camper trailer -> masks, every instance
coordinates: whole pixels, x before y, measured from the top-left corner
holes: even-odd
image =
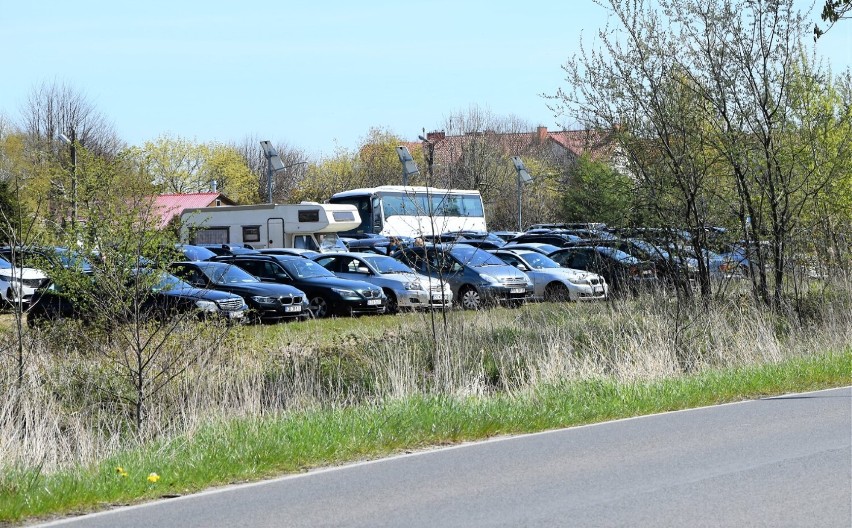
[[[181,239],[192,244],[244,244],[256,249],[269,248],[301,248],[319,251],[340,245],[336,233],[354,229],[361,221],[355,206],[346,204],[322,204],[314,202],[303,202],[299,204],[268,204],[196,208],[184,210],[181,216]]]

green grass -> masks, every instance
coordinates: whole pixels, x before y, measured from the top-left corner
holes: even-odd
[[[90,467],[82,467],[42,476],[36,467],[10,471],[0,477],[0,522],[96,510],[107,505],[125,504],[165,496],[190,493],[212,486],[260,479],[316,467],[374,458],[429,446],[444,445],[502,435],[524,433],[772,395],[849,385],[852,380],[852,347],[842,353],[800,357],[774,363],[727,370],[710,370],[694,375],[668,378],[652,382],[621,383],[605,378],[568,382],[546,386],[511,397],[501,392],[488,397],[453,398],[446,396],[419,396],[400,401],[214,422],[165,443],[153,443],[121,453]],[[287,331],[310,331],[310,324],[304,324],[305,330],[293,324]],[[156,483],[146,480],[152,471],[161,477]],[[127,476],[116,471],[120,466]]]

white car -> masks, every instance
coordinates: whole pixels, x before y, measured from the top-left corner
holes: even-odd
[[[361,280],[382,288],[388,298],[388,311],[392,313],[400,309],[451,308],[453,297],[452,291],[448,283],[417,273],[404,264],[388,256],[369,253],[325,253],[312,257],[315,261],[339,277],[352,280]]]
[[[42,271],[38,269],[27,267],[15,267],[7,260],[0,256],[0,296],[5,303],[11,304],[15,304],[19,303],[28,304],[36,290],[48,281],[47,275]]]
[[[497,257],[524,272],[533,283],[533,299],[554,301],[565,300],[575,301],[582,300],[599,300],[606,299],[608,295],[608,286],[604,278],[597,274],[591,272],[561,267],[558,263],[536,251],[525,249],[502,249],[490,251]]]

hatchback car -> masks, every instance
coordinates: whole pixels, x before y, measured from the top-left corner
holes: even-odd
[[[564,267],[589,271],[596,273],[604,277],[611,289],[612,293],[635,293],[640,290],[658,285],[656,273],[653,263],[639,260],[635,257],[614,248],[600,246],[586,247],[563,248],[547,256]]]
[[[415,272],[405,264],[388,256],[366,253],[332,253],[315,256],[314,260],[325,268],[342,278],[365,281],[382,288],[387,298],[388,312],[394,313],[401,309],[449,308],[452,303],[452,291],[448,283]]]
[[[511,305],[517,305],[532,297],[533,291],[533,284],[524,273],[485,251],[465,244],[439,244],[407,248],[397,253],[393,256],[419,273],[441,280],[449,281],[455,301],[466,309],[479,309],[490,303],[501,303]]]
[[[284,319],[296,319],[305,317],[308,313],[307,296],[300,289],[287,285],[264,282],[238,267],[231,264],[219,262],[175,262],[168,267],[170,272],[195,287],[227,292],[241,296],[249,307],[248,319],[255,322],[272,322]]]
[[[604,278],[595,273],[562,267],[556,262],[546,256],[531,250],[496,250],[491,252],[500,259],[524,272],[532,280],[534,287],[534,299],[550,301],[569,301],[605,299],[608,293],[608,286]]]
[[[217,261],[233,263],[255,276],[264,281],[291,285],[305,292],[309,300],[309,309],[314,317],[323,317],[331,315],[349,315],[382,313],[386,311],[387,298],[381,288],[366,282],[339,278],[316,262],[307,258],[292,256],[259,254],[217,257]]]

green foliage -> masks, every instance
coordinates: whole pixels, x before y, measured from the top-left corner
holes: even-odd
[[[630,177],[622,174],[605,163],[591,160],[586,156],[581,156],[571,173],[568,187],[563,197],[563,218],[570,222],[603,222],[611,226],[623,226],[632,218],[633,202],[633,182]]]

